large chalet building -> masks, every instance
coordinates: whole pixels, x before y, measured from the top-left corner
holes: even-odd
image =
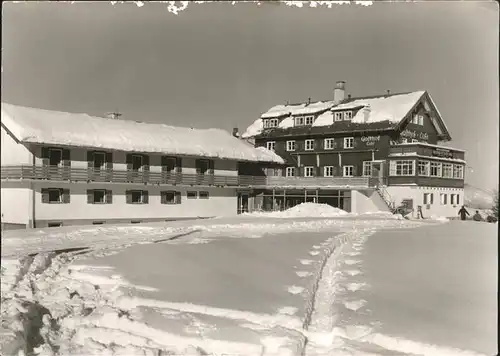
[[[351,212],[368,212],[378,210],[394,210],[402,208],[416,217],[420,207],[424,218],[432,215],[441,216],[455,216],[464,199],[464,186],[465,154],[463,150],[442,146],[444,142],[451,140],[450,133],[434,102],[426,91],[421,91],[364,97],[352,97],[345,94],[345,82],[336,82],[332,100],[281,105],[276,105],[260,116],[240,137],[251,142],[257,147],[264,147],[275,152],[285,160],[285,164],[277,168],[267,168],[266,186],[252,191],[254,205],[266,210],[284,209],[305,201],[327,203]]]
[[[52,227],[66,225],[133,223],[234,215],[247,208],[244,202],[250,186],[266,184],[261,167],[283,164],[283,159],[267,149],[259,149],[234,137],[227,131],[215,129],[201,130],[140,122],[31,108],[2,103],[1,110],[1,200],[2,228]],[[257,172],[254,176],[241,175],[240,171]]]

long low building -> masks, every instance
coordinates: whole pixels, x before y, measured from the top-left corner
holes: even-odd
[[[241,188],[265,184],[262,167],[277,167],[285,161],[270,150],[255,147],[223,130],[215,129],[194,129],[109,118],[38,109],[2,103],[1,110],[1,211],[3,228],[49,227],[53,226],[158,221],[237,214],[243,207]],[[247,176],[240,172],[251,172]]]

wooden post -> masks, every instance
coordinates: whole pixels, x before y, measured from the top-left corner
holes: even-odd
[[[319,203],[319,189],[316,189],[316,203]]]
[[[273,186],[272,193],[272,211],[275,211],[275,189]]]

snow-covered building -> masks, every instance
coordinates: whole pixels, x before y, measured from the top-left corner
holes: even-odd
[[[267,187],[256,194],[262,196],[262,203],[265,209],[275,209],[291,206],[304,201],[324,202],[348,211],[358,212],[393,209],[405,205],[408,211],[413,209],[414,214],[421,208],[423,215],[455,216],[464,199],[464,183],[465,151],[444,146],[444,142],[451,140],[450,132],[429,93],[421,91],[364,97],[345,96],[345,82],[337,82],[331,100],[274,106],[255,120],[240,137],[247,139],[253,138],[257,147],[263,147],[274,151],[286,161],[285,167],[267,170]]]
[[[69,113],[32,108],[2,103],[1,108],[1,204],[2,226],[8,228],[40,227],[81,224],[124,223],[169,220],[237,214],[242,204],[241,193],[245,194],[250,186],[266,184],[261,167],[268,165],[275,166],[283,163],[283,159],[268,149],[258,148],[219,129],[194,129]],[[241,175],[242,170],[255,175]]]

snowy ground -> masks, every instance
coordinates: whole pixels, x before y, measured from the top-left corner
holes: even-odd
[[[372,339],[367,350],[366,343],[353,340],[351,325],[373,325],[372,320],[387,322],[387,329],[376,329],[372,335],[393,335],[409,339],[419,335],[418,342],[427,342],[482,352],[487,351],[466,343],[456,344],[451,339],[458,336],[451,331],[441,340],[433,340],[412,331],[398,335],[390,327],[409,327],[400,320],[391,320],[391,292],[400,292],[395,285],[378,285],[391,271],[397,278],[399,269],[387,263],[391,260],[403,263],[402,276],[414,275],[419,260],[429,263],[429,259],[406,259],[414,253],[417,245],[422,253],[428,248],[418,243],[418,232],[450,225],[439,222],[406,221],[384,214],[354,216],[312,205],[296,208],[295,217],[289,213],[245,216],[198,221],[126,226],[68,228],[9,232],[2,237],[2,322],[0,351],[2,355],[17,355],[21,349],[26,354],[35,349],[43,355],[169,355],[233,354],[238,355],[335,355],[352,350],[354,355],[390,355],[394,347]],[[394,306],[394,314],[406,309],[403,298],[393,297],[399,304]],[[421,280],[406,285],[426,288],[427,279],[421,274]],[[387,254],[397,236],[405,238],[393,252]],[[374,320],[367,312],[367,307],[381,311]],[[488,305],[483,309],[468,309],[479,314],[490,310]],[[468,328],[471,336],[485,330]],[[362,252],[371,251],[366,258],[360,258]],[[362,298],[354,293],[371,292]]]

